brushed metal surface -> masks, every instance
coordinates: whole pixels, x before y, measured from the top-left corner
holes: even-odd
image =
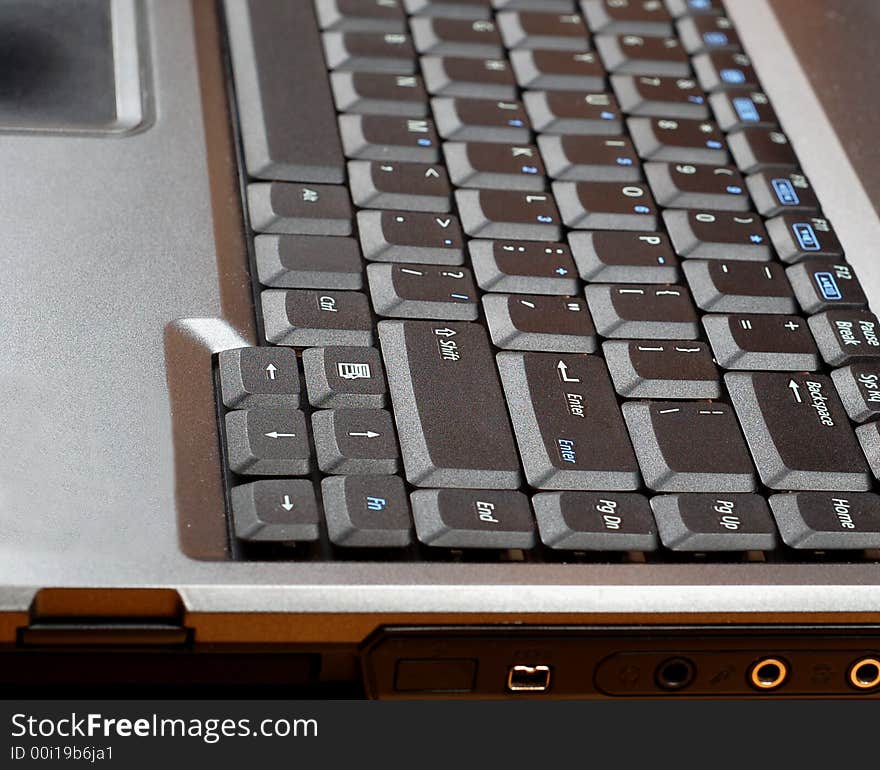
[[[6,408],[0,432],[0,610],[24,611],[40,587],[156,586],[177,588],[189,613],[351,613],[509,613],[601,613],[661,617],[668,613],[880,612],[880,565],[511,565],[234,563],[193,558],[186,553],[217,554],[210,541],[224,525],[211,373],[211,352],[253,340],[249,287],[240,246],[240,211],[229,163],[215,41],[207,43],[215,66],[196,55],[195,35],[211,38],[213,3],[196,1],[197,15],[179,0],[144,0],[156,121],[142,133],[118,138],[9,135],[0,144],[0,162],[7,184],[0,186],[0,256],[5,276],[0,312],[0,380]],[[876,214],[765,0],[730,0],[731,10],[808,172],[876,302],[880,276],[866,266],[878,235]],[[247,634],[244,624],[232,624],[225,635]],[[0,635],[14,626],[0,623]]]

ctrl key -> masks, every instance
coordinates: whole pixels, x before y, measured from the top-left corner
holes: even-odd
[[[412,492],[411,500],[416,532],[419,540],[427,546],[451,548],[530,549],[536,544],[536,529],[528,499],[523,493],[509,490],[428,489]]]
[[[257,481],[234,487],[231,491],[232,509],[236,536],[241,540],[256,542],[306,542],[317,541],[319,534],[319,517],[316,499],[312,483],[306,480],[273,479]]]

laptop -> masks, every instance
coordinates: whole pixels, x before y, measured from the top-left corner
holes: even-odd
[[[877,62],[866,30],[879,28],[880,8],[871,2],[805,3],[788,0],[103,0],[7,0],[0,7],[3,303],[0,357],[5,404],[0,490],[0,679],[6,687],[264,686],[287,695],[353,693],[379,698],[876,697],[880,691],[880,358],[878,237]]]

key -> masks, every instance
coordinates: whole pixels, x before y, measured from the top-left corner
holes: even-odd
[[[717,92],[709,96],[709,101],[719,127],[726,132],[731,132],[749,127],[758,127],[778,129],[779,122],[775,112],[770,105],[768,97],[764,93],[755,91],[736,90]]]
[[[357,218],[359,234],[364,257],[368,260],[390,262],[406,262],[415,259],[421,263],[458,265],[464,262],[464,239],[458,219],[454,216],[446,214],[440,215],[394,211],[360,211]]]
[[[741,260],[759,262],[771,261],[773,255],[769,245],[769,238],[760,217],[754,214],[700,211],[666,210],[663,214],[663,219],[677,254],[691,258],[708,259]]]
[[[685,78],[638,76],[617,74],[611,76],[611,84],[622,110],[628,114],[640,116],[652,116],[671,119],[677,118],[684,119],[706,120],[709,116],[708,104],[705,96],[692,78]]]
[[[357,71],[396,74],[414,74],[416,70],[416,54],[409,36],[398,32],[326,32],[322,34],[327,68],[333,70]]]
[[[312,463],[305,418],[301,411],[283,407],[232,410],[226,413],[225,420],[228,465],[232,471],[240,475],[279,476],[302,476],[311,473]]]
[[[262,234],[254,237],[254,251],[258,279],[265,287],[290,288],[360,289],[363,285],[362,263],[356,239],[340,237],[277,235]]]
[[[685,17],[676,23],[678,35],[688,53],[692,55],[714,51],[739,51],[743,47],[730,19],[722,15],[699,15]]]
[[[617,36],[611,35],[599,35],[593,40],[607,71],[613,73],[653,76],[689,77],[691,73],[687,55],[675,37],[647,37],[632,35]]]
[[[469,246],[472,267],[478,284],[485,291],[566,295],[579,293],[580,285],[577,279],[577,272],[568,247],[559,243],[547,243],[471,240]]]
[[[663,492],[750,492],[755,488],[754,469],[731,407],[721,402],[642,401],[624,403],[622,409],[645,483],[652,490]]]
[[[598,332],[603,336],[613,338],[666,339],[696,339],[699,335],[699,326],[696,313],[687,291],[683,287],[674,285],[655,286],[651,285],[626,285],[590,284],[585,289],[587,301]]]
[[[560,550],[612,551],[655,551],[658,545],[655,522],[647,498],[636,493],[594,493],[581,491],[542,492],[533,496],[532,501],[542,542],[548,547]]]
[[[644,165],[644,171],[655,198],[660,206],[745,212],[751,208],[744,182],[738,171],[728,166],[714,166],[649,162]]]
[[[530,91],[523,94],[523,100],[535,131],[547,133],[580,135],[584,134],[619,135],[624,131],[619,109],[613,95],[605,93],[584,93],[563,91]]]
[[[528,144],[530,140],[530,124],[522,102],[514,101],[510,102],[487,99],[454,99],[446,97],[436,97],[431,101],[438,133],[444,138],[464,141],[513,143]]]
[[[519,461],[500,384],[485,329],[468,323],[436,323],[420,321],[380,321],[378,327],[407,480],[415,486],[440,486],[461,488],[518,489],[521,482]]]
[[[491,0],[493,8],[497,10],[509,10],[542,11],[550,13],[560,13],[573,12],[575,9],[575,0]]]
[[[347,190],[341,186],[259,182],[249,184],[247,188],[248,208],[252,227],[255,231],[284,234],[317,235],[350,235],[352,231],[352,211]]]
[[[597,346],[595,331],[585,302],[582,298],[533,295],[486,294],[482,299],[484,311],[493,343],[500,348],[510,350],[527,350],[578,353],[593,353]]]
[[[738,89],[745,89],[755,90],[759,89],[759,82],[748,56],[742,52],[730,51],[712,51],[696,55],[692,60],[693,67],[702,88],[707,92],[712,93],[720,91]]]
[[[392,417],[388,411],[376,409],[328,409],[315,411],[312,415],[312,423],[318,466],[323,473],[342,474],[395,474],[399,469],[399,453],[395,439]]]
[[[308,347],[330,345],[361,345],[368,346],[373,344],[372,323],[368,301],[362,293],[349,291],[281,290],[266,290],[261,293],[261,301],[266,340],[272,344]]]
[[[494,23],[487,20],[452,19],[440,17],[418,17],[411,20],[411,29],[416,49],[423,54],[429,54],[481,58],[500,58],[505,54],[499,33]]]
[[[880,547],[880,497],[871,493],[849,493],[798,492],[772,495],[768,501],[783,541],[790,547],[800,549],[832,550],[843,549],[874,549]]]
[[[871,488],[867,465],[830,379],[820,374],[756,373],[735,372],[725,375],[725,382],[761,479],[766,486],[776,490],[863,491]]]
[[[430,265],[374,263],[367,266],[367,272],[373,305],[378,315],[401,318],[420,318],[458,320],[476,320],[478,312],[478,295],[470,271],[466,268],[453,268]]]
[[[331,84],[337,109],[342,112],[383,115],[392,115],[417,118],[428,115],[428,97],[421,79],[415,75],[402,75],[344,71],[330,73]]]
[[[391,208],[405,210],[444,213],[449,211],[451,191],[446,169],[439,164],[406,163],[379,161],[350,161],[348,165],[350,190],[354,204],[364,208]]]
[[[426,56],[421,59],[422,74],[429,94],[454,97],[477,98],[513,101],[517,99],[516,85],[510,66],[504,59],[483,59],[475,58]]]
[[[707,345],[701,342],[685,341],[610,340],[603,343],[602,350],[618,395],[630,398],[684,399],[715,399],[721,397],[720,379]]]
[[[531,549],[536,543],[535,524],[527,497],[520,492],[456,489],[426,489],[412,492],[411,499],[417,537],[423,544],[434,547],[457,548],[482,548]]]
[[[781,266],[776,263],[765,263],[718,260],[694,260],[688,259],[682,266],[695,302],[702,310],[720,313],[748,313],[791,314],[797,312],[797,307],[791,287]]]
[[[406,32],[406,17],[400,5],[396,1],[358,0],[314,0],[320,28],[325,30],[387,32]]]
[[[310,404],[317,408],[381,408],[387,405],[387,391],[380,354],[375,348],[343,346],[304,349],[302,356],[304,375]]]
[[[831,376],[844,407],[851,420],[858,422],[865,422],[880,414],[880,366],[876,363],[853,364],[843,368],[832,370]]]
[[[573,232],[569,234],[569,243],[581,278],[586,281],[612,283],[673,283],[679,279],[678,261],[669,244],[667,237],[660,233],[620,232]]]
[[[772,217],[785,212],[795,212],[808,215],[819,214],[819,204],[814,191],[805,177],[797,173],[780,173],[760,172],[745,178],[749,193],[759,213],[766,217]]]
[[[786,136],[781,131],[765,128],[745,128],[729,134],[728,143],[736,164],[742,173],[749,174],[764,171],[794,171],[798,166],[797,158]]]
[[[501,352],[497,359],[528,483],[537,489],[636,490],[640,481],[636,462],[604,363],[596,356],[567,354]]]
[[[878,319],[874,314],[865,310],[831,310],[809,317],[808,323],[823,358],[829,365],[838,366],[856,362],[880,359],[880,338],[878,338]]]
[[[654,496],[651,503],[663,545],[673,551],[686,552],[717,551],[771,551],[777,547],[776,529],[766,500],[757,494],[719,494],[698,493]]]
[[[581,15],[570,13],[556,14],[544,12],[519,12],[505,11],[497,15],[497,22],[505,46],[509,49],[527,48],[534,49],[574,51],[587,51],[589,47],[587,30]]]
[[[603,91],[605,84],[605,71],[595,52],[577,52],[546,50],[518,49],[510,52],[510,61],[519,84],[521,88],[549,91],[570,91],[593,92]]]
[[[335,546],[365,548],[397,548],[411,545],[413,527],[408,496],[402,480],[395,476],[369,475],[328,476],[322,480],[321,486],[328,537]]]
[[[683,16],[707,14],[723,14],[724,10],[721,0],[664,0],[670,14],[675,18],[679,18]]]
[[[546,172],[537,147],[529,144],[512,145],[482,142],[463,143],[459,142],[446,142],[443,149],[446,162],[452,182],[458,187],[534,191],[542,191],[546,185]]]
[[[557,200],[564,223],[570,228],[589,229],[632,230],[640,231],[657,229],[656,205],[646,184],[623,184],[615,182],[571,182],[557,181],[552,183],[552,188]]]
[[[537,140],[549,175],[555,179],[574,181],[636,182],[642,179],[639,160],[629,140],[625,137],[540,135]]]
[[[627,124],[634,143],[641,157],[645,159],[686,163],[724,164],[729,161],[724,136],[713,122],[706,120],[634,117],[627,120]]]
[[[503,190],[456,190],[455,195],[464,231],[472,237],[504,238],[516,240],[559,241],[561,235],[559,214],[553,197],[548,193],[531,193]]]
[[[489,0],[403,0],[406,11],[412,16],[429,16],[449,18],[476,19],[491,19],[491,8]]]
[[[705,315],[702,321],[718,365],[727,369],[802,371],[819,369],[818,351],[804,320],[798,316],[778,315]]]
[[[283,407],[295,409],[300,405],[300,380],[294,351],[288,349],[264,347],[247,347],[220,351],[218,355],[218,366],[223,404],[230,409],[265,407]]]
[[[434,129],[432,121],[426,119],[371,115],[341,115],[339,119],[340,131],[346,156],[350,158],[371,160],[412,162],[433,164],[439,160],[439,140]]]
[[[312,481],[300,479],[267,479],[236,486],[231,489],[230,494],[235,534],[238,539],[251,542],[313,542],[319,539],[319,514]]]
[[[662,3],[655,0],[634,0],[621,3],[617,0],[582,0],[581,7],[592,34],[634,35],[668,37],[674,35],[670,16]]]
[[[345,175],[344,159],[337,131],[333,99],[327,79],[323,74],[325,67],[321,41],[312,2],[286,3],[282,8],[257,0],[230,4],[225,10],[245,164],[250,177],[308,183],[343,182]],[[312,77],[290,78],[290,72],[315,73]],[[309,104],[308,111],[301,108],[302,104]]]
[[[776,252],[781,260],[792,263],[808,258],[826,258],[838,261],[843,260],[843,249],[829,221],[823,218],[806,216],[799,214],[782,214],[766,222],[767,230]]]
[[[851,266],[843,262],[836,262],[832,260],[817,259],[801,262],[785,270],[800,305],[806,313],[812,314],[831,309],[842,308],[867,309],[867,298]]]
[[[877,421],[871,423],[859,426],[855,431],[856,436],[867,459],[871,470],[875,478],[880,478],[880,434]]]

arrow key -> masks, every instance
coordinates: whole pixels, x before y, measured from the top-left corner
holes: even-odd
[[[391,416],[388,411],[373,409],[337,409],[314,412],[312,420],[319,469],[325,473],[336,474],[395,474],[400,468],[400,457]]]
[[[295,353],[292,349],[273,347],[247,347],[220,351],[218,359],[222,399],[225,406],[232,409],[258,407],[280,407],[297,408],[300,403],[300,382]]]
[[[312,463],[305,417],[301,411],[288,408],[256,408],[227,412],[225,419],[228,464],[232,471],[241,475],[296,476],[308,475],[311,471]]]
[[[234,487],[231,491],[232,508],[235,532],[238,539],[254,542],[307,542],[317,540],[319,535],[319,516],[314,489],[310,480],[272,479],[258,481]]]

